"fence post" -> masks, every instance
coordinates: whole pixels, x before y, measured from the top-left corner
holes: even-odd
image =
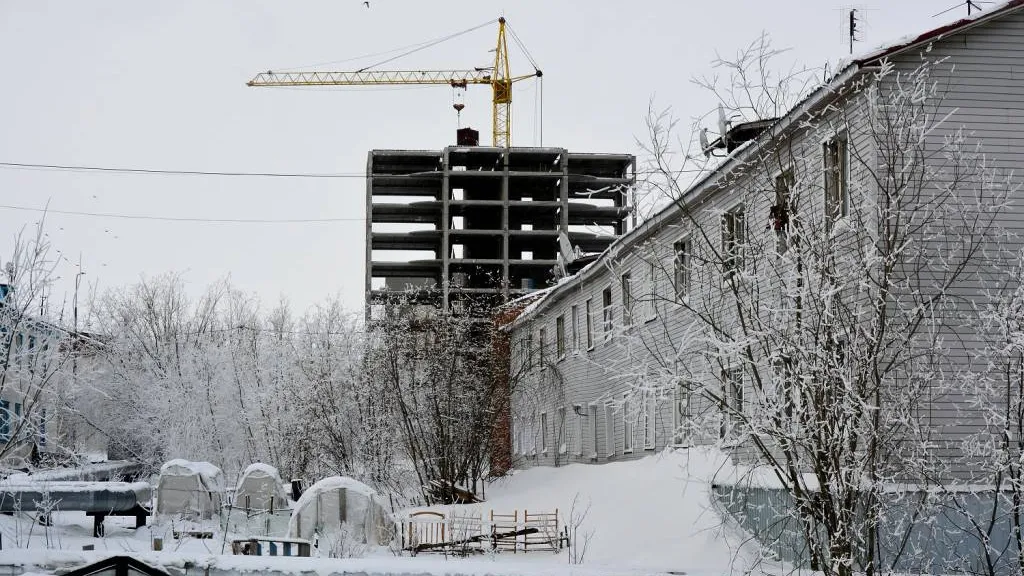
[[[524,529],[528,528],[529,526],[528,514],[528,510],[524,508]],[[523,534],[524,553],[528,551],[528,540],[529,534]]]

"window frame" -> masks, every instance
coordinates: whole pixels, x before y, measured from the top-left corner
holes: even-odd
[[[592,298],[588,298],[585,302],[585,319],[587,343],[587,351],[595,349],[595,340],[593,336],[592,315]]]
[[[575,353],[579,352],[579,333],[578,310],[578,305],[574,303],[571,307],[572,337],[572,352]]]
[[[674,269],[673,282],[673,286],[675,294],[675,302],[682,304],[690,297],[690,289],[692,274],[692,254],[693,252],[691,236],[688,234],[677,239],[673,244],[673,263]]]
[[[643,419],[644,431],[644,450],[654,450],[657,444],[656,433],[657,405],[657,399],[655,394],[651,393],[645,402]]]
[[[822,165],[824,200],[824,218],[826,230],[830,231],[835,223],[849,215],[850,202],[849,193],[850,155],[848,132],[844,129],[836,132],[822,142]]]
[[[538,354],[539,367],[541,371],[546,370],[545,354],[546,340],[546,328],[540,327],[538,331],[538,341],[539,339]]]
[[[687,420],[692,416],[691,411],[690,403],[689,382],[681,378],[676,381],[673,392],[673,421],[672,444],[675,447],[689,447],[689,439],[687,434],[683,430]]]
[[[629,394],[623,394],[622,410],[623,432],[623,453],[628,454],[634,452],[635,434],[635,430],[631,418],[631,404]]]
[[[791,227],[792,217],[796,213],[793,201],[793,189],[795,185],[795,173],[794,166],[790,165],[772,175],[772,180],[775,196],[775,204],[770,208],[769,227],[773,230],[775,237],[775,249],[777,255],[784,255],[797,240]],[[785,187],[780,186],[784,182]]]
[[[603,331],[605,341],[610,340],[612,334],[614,321],[612,287],[609,285],[603,289],[602,294]]]
[[[610,404],[605,406],[605,455],[607,459],[616,455],[615,427],[614,406],[610,405]]]
[[[556,319],[556,355],[557,361],[561,361],[565,359],[566,355],[565,336],[565,325],[564,314],[560,314]]]
[[[556,423],[558,427],[554,436],[555,441],[558,443],[557,450],[558,455],[568,454],[568,442],[566,426],[567,415],[567,411],[565,406],[556,407]]]
[[[722,214],[722,236],[723,274],[727,279],[741,273],[745,270],[745,249],[747,242],[747,217],[744,203],[739,203]]]
[[[624,327],[630,327],[634,325],[634,305],[632,279],[631,270],[628,270],[620,275],[620,285],[622,305],[622,314]]]
[[[547,431],[547,412],[541,412],[540,415],[541,437],[541,454],[546,455],[549,449]]]
[[[577,448],[575,454],[577,457],[582,458],[585,452],[584,445],[584,441],[586,437],[586,415],[583,411],[583,406],[580,404],[574,404],[574,413],[577,419],[577,437],[578,435]]]
[[[599,431],[598,416],[599,412],[597,404],[588,404],[588,413],[592,419],[590,426],[590,434],[593,444],[590,456],[591,460],[597,460],[599,456]]]
[[[657,259],[651,258],[647,263],[646,269],[647,275],[645,279],[645,283],[647,290],[645,305],[643,306],[644,314],[643,320],[645,323],[653,321],[657,318],[658,287],[657,276]]]

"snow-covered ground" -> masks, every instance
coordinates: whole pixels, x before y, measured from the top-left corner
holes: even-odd
[[[590,539],[581,566],[570,566],[567,551],[489,554],[463,560],[425,553],[415,557],[396,557],[383,547],[364,558],[347,560],[263,558],[221,556],[224,535],[218,533],[213,540],[173,539],[170,525],[133,529],[134,518],[108,518],[106,538],[92,538],[92,520],[83,513],[65,512],[53,514],[54,526],[47,528],[33,524],[27,516],[0,516],[3,549],[0,553],[0,566],[20,565],[28,571],[50,573],[56,569],[76,566],[117,553],[130,553],[150,563],[171,566],[210,567],[210,575],[281,570],[290,572],[398,574],[631,574],[673,573],[700,574],[725,574],[748,563],[754,552],[736,545],[743,540],[712,506],[709,495],[709,479],[722,471],[724,459],[718,454],[704,450],[668,451],[635,461],[591,466],[575,464],[557,468],[537,468],[519,471],[488,486],[485,504],[449,507],[460,513],[479,511],[485,517],[492,509],[497,513],[528,510],[546,512],[557,508],[563,522],[571,518],[574,498],[578,515],[589,507],[579,529],[579,542]],[[153,537],[164,538],[164,552],[150,552]],[[82,552],[83,545],[93,545],[96,552]]]

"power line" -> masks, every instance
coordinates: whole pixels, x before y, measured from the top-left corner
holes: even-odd
[[[77,211],[61,210],[10,205],[0,205],[0,209],[16,210],[65,215],[112,218],[136,220],[207,223],[263,224],[299,224],[349,222],[365,222],[365,217],[347,218],[314,218],[292,219],[258,219],[216,218],[179,217],[109,213]]]
[[[9,169],[38,170],[50,170],[80,172],[91,172],[162,175],[209,176],[240,177],[297,178],[325,179],[348,178],[365,178],[365,174],[361,173],[298,173],[222,171],[174,170],[118,167],[106,167],[75,165],[47,164],[0,162],[0,168]]]

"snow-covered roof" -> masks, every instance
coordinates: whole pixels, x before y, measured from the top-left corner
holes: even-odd
[[[1010,0],[990,10],[918,34],[903,37],[849,59],[841,61],[836,73],[826,82],[803,98],[758,137],[739,146],[722,162],[695,181],[682,193],[680,201],[711,188],[718,179],[729,171],[739,158],[756,149],[755,143],[778,136],[781,127],[789,126],[817,102],[834,93],[856,76],[860,69],[881,59],[925,43],[934,41],[1020,9],[1024,8],[1024,0]],[[536,298],[518,314],[514,320],[506,325],[504,329],[513,329],[525,322],[530,315],[561,294],[562,290],[572,284],[577,284],[596,270],[600,264],[614,257],[622,248],[648,236],[663,225],[668,216],[679,210],[679,200],[669,203],[649,218],[610,244],[595,260],[573,275],[562,279],[559,284],[528,295]]]
[[[838,68],[840,69],[853,64],[863,64],[889,56],[921,44],[938,40],[953,33],[961,32],[963,29],[1000,16],[1020,8],[1024,7],[1024,0],[1011,0],[988,10],[949,23],[918,34],[907,35],[852,57],[844,60]]]
[[[202,461],[190,461],[182,459],[173,459],[161,466],[160,474],[191,475],[198,475],[208,479],[212,483],[211,487],[222,487],[223,481],[223,474],[220,468],[208,462]]]
[[[240,477],[240,481],[245,478],[251,476],[270,477],[281,483],[281,478],[277,468],[268,464],[262,463],[253,463],[244,470]]]
[[[364,484],[349,477],[337,476],[322,479],[311,486],[304,492],[295,505],[295,509],[300,510],[311,501],[315,501],[318,495],[344,488],[366,496],[368,498],[375,498],[377,495],[376,491]]]

